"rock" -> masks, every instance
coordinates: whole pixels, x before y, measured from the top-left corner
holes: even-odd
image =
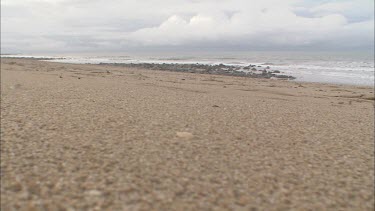
[[[295,79],[295,77],[286,75],[275,75],[275,77],[282,79]]]
[[[272,77],[271,73],[274,73],[270,71],[265,74],[256,74],[246,73],[239,70],[250,70],[254,72],[259,70],[259,73],[262,73],[263,68],[265,70],[271,69],[270,66],[264,66],[264,68],[260,65],[254,65],[250,64],[244,67],[240,67],[235,65],[228,65],[222,64],[212,65],[198,64],[200,63],[194,64],[189,64],[165,63],[161,64],[151,63],[143,63],[137,64],[133,63],[127,64],[112,63],[106,65],[111,65],[125,67],[131,67],[148,69],[152,70],[169,71],[184,72],[206,74],[227,75],[243,77],[262,78],[268,78]],[[294,79],[294,77],[284,78],[287,79]]]

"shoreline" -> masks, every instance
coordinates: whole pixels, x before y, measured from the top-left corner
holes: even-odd
[[[164,71],[183,72],[203,74],[223,75],[232,76],[244,77],[257,78],[264,78],[268,79],[273,78],[281,79],[294,80],[295,77],[283,74],[278,70],[269,70],[271,69],[267,64],[261,65],[255,65],[251,64],[247,66],[232,65],[218,64],[212,64],[190,63],[185,64],[183,63],[150,63],[142,62],[140,63],[106,63],[92,64],[95,65],[106,65],[123,67],[140,68],[154,70]],[[56,58],[48,57],[44,58],[30,57],[2,57],[9,59],[28,59],[40,61],[49,61],[59,63],[64,63],[65,58]],[[63,60],[61,61],[54,61],[56,60]]]
[[[206,74],[213,74],[245,77],[260,78],[276,78],[286,80],[293,80],[297,82],[306,82],[326,84],[363,86],[374,87],[373,79],[368,79],[371,81],[364,81],[364,79],[360,79],[358,73],[353,72],[355,77],[352,81],[347,78],[350,76],[344,76],[345,74],[349,73],[350,69],[343,69],[343,75],[329,76],[335,72],[330,72],[332,68],[327,67],[327,75],[320,75],[322,70],[315,70],[317,71],[314,75],[308,71],[310,67],[306,66],[307,68],[303,74],[298,70],[294,70],[292,66],[286,68],[276,64],[268,62],[257,62],[253,64],[246,62],[240,62],[237,64],[233,61],[220,61],[211,62],[195,61],[197,62],[180,60],[167,60],[152,58],[144,60],[139,58],[133,58],[129,56],[124,56],[125,60],[116,62],[116,59],[112,61],[110,57],[86,58],[80,58],[37,56],[14,57],[1,57],[4,58],[14,58],[42,60],[59,63],[74,64],[91,64],[121,66],[125,66],[139,68],[159,70],[166,70],[180,72],[192,72]],[[300,68],[304,69],[305,67],[301,66]],[[363,80],[361,82],[357,80]]]
[[[72,65],[88,65],[111,66],[136,68],[160,71],[180,72],[184,72],[196,74],[221,75],[225,76],[240,77],[252,78],[265,79],[273,79],[298,83],[329,85],[342,86],[359,87],[374,88],[375,85],[353,84],[329,82],[321,82],[298,80],[293,76],[287,75],[283,72],[278,70],[272,70],[266,67],[271,63],[265,63],[254,65],[251,64],[247,66],[230,65],[220,64],[216,64],[184,63],[75,63],[60,61],[53,61],[58,58],[49,57],[45,58],[31,57],[0,57],[3,59],[28,60],[33,60],[37,61],[61,64]],[[190,70],[183,69],[190,66],[194,66],[194,69]],[[232,68],[233,72],[225,70],[226,68]],[[239,70],[243,70],[244,68],[248,72],[238,71]],[[57,59],[65,60],[65,58],[59,58]],[[257,68],[257,70],[250,70],[253,68]],[[216,71],[215,71],[214,67],[218,67]],[[200,67],[204,67],[200,71]],[[178,70],[179,67],[182,70]],[[169,69],[172,67],[173,69]],[[264,73],[263,71],[267,71]]]

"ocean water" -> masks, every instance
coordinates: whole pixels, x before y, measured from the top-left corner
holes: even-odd
[[[100,54],[61,55],[2,55],[2,57],[25,57],[48,58],[57,58],[49,62],[58,62],[84,64],[87,63],[91,64],[108,63],[198,63],[211,65],[220,63],[229,65],[246,66],[250,64],[257,65],[268,66],[273,70],[280,70],[283,74],[295,76],[297,81],[316,82],[338,84],[362,85],[367,86],[374,86],[374,52],[278,52],[267,52],[263,51],[253,52],[219,52],[178,52],[168,53],[164,52],[134,53],[104,53]]]

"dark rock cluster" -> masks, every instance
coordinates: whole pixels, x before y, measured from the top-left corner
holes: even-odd
[[[265,67],[253,65],[251,65],[244,67],[231,65],[217,64],[219,65],[195,64],[188,64],[166,63],[161,64],[157,63],[110,63],[112,64],[105,63],[101,63],[98,65],[110,65],[126,67],[139,68],[145,69],[165,71],[184,72],[204,74],[225,75],[244,77],[259,78],[276,78],[292,80],[296,78],[288,75],[282,75],[280,71],[276,70],[272,71],[269,66]]]

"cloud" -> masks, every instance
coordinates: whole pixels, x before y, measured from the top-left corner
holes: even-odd
[[[173,47],[183,49],[194,47],[235,49],[239,48],[251,50],[260,48],[264,49],[286,49],[291,48],[318,49],[371,48],[374,44],[374,29],[373,4],[371,0],[326,1],[322,3],[318,1],[286,0],[266,0],[262,1],[248,0],[147,0],[143,1],[129,0],[125,1],[113,0],[110,4],[106,0],[2,0],[2,38],[1,42],[3,51],[39,52],[44,51],[56,52],[85,51],[117,51],[140,48],[144,49],[153,48]]]
[[[231,43],[240,44],[251,47],[259,45],[259,42],[266,46],[307,46],[311,44],[332,40],[339,38],[344,38],[343,42],[352,39],[361,39],[367,35],[371,35],[373,21],[359,23],[349,23],[346,17],[340,14],[333,13],[322,16],[309,18],[296,15],[293,11],[282,8],[269,7],[256,10],[239,11],[228,17],[224,12],[215,14],[203,13],[198,14],[189,18],[184,18],[174,14],[158,26],[149,28],[140,29],[130,34],[127,38],[128,43],[136,41],[140,45],[188,45],[197,42],[215,43],[219,45]],[[366,37],[367,41],[371,40]]]
[[[336,1],[328,2],[321,4],[319,4],[311,8],[310,9],[311,12],[316,14],[317,15],[323,15],[335,13],[339,13],[350,18],[354,18],[358,17],[365,18],[373,18],[374,14],[374,1],[370,0],[353,0],[351,1]]]

